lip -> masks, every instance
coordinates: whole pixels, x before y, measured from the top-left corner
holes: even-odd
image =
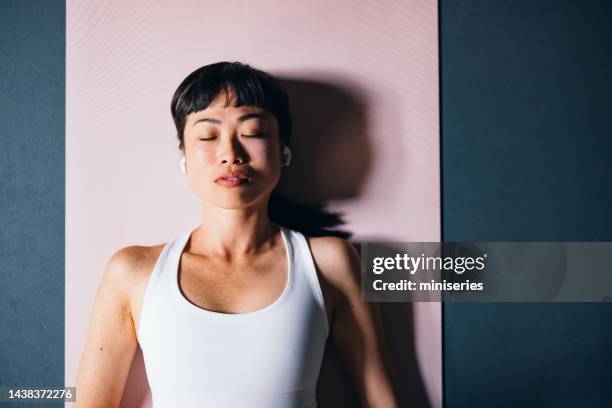
[[[240,186],[249,183],[252,179],[242,172],[236,171],[230,171],[232,172],[227,172],[223,174],[215,179],[215,183],[227,187],[231,187]]]

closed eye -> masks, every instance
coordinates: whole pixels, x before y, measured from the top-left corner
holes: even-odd
[[[244,137],[251,138],[262,138],[266,136],[266,134],[264,133],[254,133],[252,134],[245,134],[241,135]]]
[[[216,138],[214,135],[213,137],[203,138],[199,138],[199,140],[206,141],[210,141],[216,139]]]

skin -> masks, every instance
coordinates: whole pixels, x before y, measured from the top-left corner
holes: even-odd
[[[280,231],[268,218],[267,205],[270,195],[281,175],[282,149],[275,117],[260,108],[249,106],[235,107],[226,105],[225,94],[221,94],[207,109],[188,115],[184,132],[184,150],[189,184],[200,199],[202,206],[202,223],[194,230],[181,258],[180,285],[185,298],[199,307],[223,313],[244,313],[262,308],[274,302],[281,294],[286,282],[286,254]],[[134,355],[138,346],[137,330],[144,295],[150,274],[164,244],[153,246],[130,246],[117,251],[109,260],[93,304],[86,343],[81,359],[76,382],[79,397],[74,407],[106,407],[119,406]],[[338,237],[307,237],[322,289],[332,338],[352,376],[364,407],[397,407],[382,331],[379,306],[361,301],[359,255],[350,243]],[[246,171],[253,180],[246,185],[232,188],[220,186],[213,181],[228,169]]]

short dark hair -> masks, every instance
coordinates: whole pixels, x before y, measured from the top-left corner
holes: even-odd
[[[171,112],[177,131],[180,149],[184,149],[184,128],[187,116],[191,113],[206,109],[218,94],[224,90],[227,99],[231,91],[235,95],[234,106],[256,106],[264,109],[276,117],[279,125],[279,133],[281,141],[284,145],[289,145],[291,133],[291,123],[289,111],[289,99],[280,82],[268,73],[239,62],[219,62],[200,67],[187,76],[176,89],[171,102]]]

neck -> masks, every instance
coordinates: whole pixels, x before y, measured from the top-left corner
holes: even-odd
[[[252,255],[269,247],[273,246],[272,241],[278,231],[278,227],[270,221],[268,214],[268,199],[263,203],[259,203],[249,207],[238,209],[226,209],[204,203],[202,209],[202,222],[192,234],[189,246],[189,251],[194,253],[207,254],[219,256],[227,260],[238,259],[244,256]]]

